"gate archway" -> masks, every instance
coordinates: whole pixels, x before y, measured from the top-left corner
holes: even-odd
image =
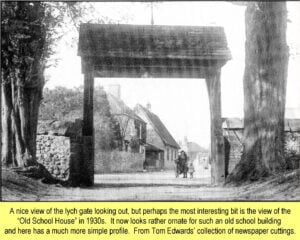
[[[89,186],[94,184],[94,158],[93,149],[94,141],[93,118],[93,100],[94,78],[110,78],[114,77],[133,78],[149,77],[156,78],[201,78],[206,80],[210,106],[211,130],[211,175],[213,184],[223,183],[225,179],[225,167],[224,146],[222,130],[221,105],[221,85],[220,81],[221,69],[231,57],[223,27],[172,26],[92,24],[81,24],[80,29],[78,54],[81,58],[84,77],[84,95],[83,126],[82,133],[84,141],[82,165],[81,183]]]

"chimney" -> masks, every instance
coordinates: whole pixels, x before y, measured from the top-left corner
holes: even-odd
[[[147,110],[151,111],[151,104],[148,102],[146,105]]]
[[[119,99],[121,98],[121,88],[119,84],[112,84],[108,86],[108,92],[114,96]]]
[[[183,150],[187,152],[189,151],[188,146],[188,140],[187,136],[184,136]]]
[[[184,144],[187,145],[188,144],[188,140],[187,136],[184,136]]]

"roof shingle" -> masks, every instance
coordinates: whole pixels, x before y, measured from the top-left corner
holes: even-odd
[[[110,107],[110,111],[112,115],[126,115],[131,118],[139,121],[145,123],[135,112],[131,109],[121,100],[109,93],[108,92],[107,97]]]
[[[217,27],[205,26],[201,27],[197,26],[158,26],[146,25],[102,24],[81,24],[80,29],[78,55],[82,56],[97,57],[106,58],[104,57],[138,58],[158,58],[181,59],[194,59],[217,60],[227,60],[231,59],[231,53],[227,46],[226,36],[222,27]]]
[[[158,116],[153,113],[146,108],[139,104],[138,107],[140,107],[145,113],[149,120],[152,124],[155,129],[155,130],[165,144],[171,146],[175,148],[180,149],[180,147],[168,130]]]

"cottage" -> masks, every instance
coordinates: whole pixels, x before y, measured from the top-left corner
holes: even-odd
[[[231,172],[239,161],[240,161],[243,149],[243,130],[244,126],[243,119],[235,118],[223,118],[223,131],[225,147],[225,160],[226,170],[227,174]],[[288,162],[289,168],[299,168],[300,152],[300,119],[285,119],[285,152],[286,158]]]
[[[119,172],[142,171],[145,160],[146,128],[146,122],[142,119],[120,99],[120,85],[110,85],[107,93],[103,91],[103,99],[102,103],[104,103],[104,98],[107,103],[107,111],[109,114],[103,112],[102,114],[95,113],[95,172],[100,173],[115,172]],[[107,142],[114,142],[110,146],[106,147]]]
[[[120,85],[111,85],[107,94],[107,99],[109,104],[110,112],[111,114],[118,123],[120,131],[121,143],[121,149],[119,150],[126,151],[137,152],[144,153],[144,146],[146,142],[146,122],[140,117],[121,100],[120,93]]]
[[[142,105],[138,104],[135,108],[135,112],[147,123],[146,154],[146,161],[145,167],[149,168],[164,169],[174,169],[174,161],[178,155],[179,146],[163,123],[158,116],[151,112],[151,105],[147,103],[147,107],[143,107]]]

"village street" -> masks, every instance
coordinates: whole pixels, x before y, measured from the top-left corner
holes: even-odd
[[[100,185],[104,187],[117,187],[121,188],[132,187],[142,187],[146,188],[157,187],[180,187],[205,186],[210,184],[210,169],[205,169],[201,166],[196,166],[196,170],[192,179],[188,175],[188,178],[183,178],[183,175],[177,178],[175,176],[175,171],[168,170],[168,171],[139,172],[133,173],[121,173],[105,174],[101,174],[95,175],[95,180],[96,186]]]
[[[99,174],[95,174],[95,184],[93,188],[87,188],[62,189],[65,201],[68,195],[73,200],[78,200],[82,201],[87,200],[113,201],[128,200],[139,200],[143,201],[148,200],[152,201],[159,200],[191,200],[215,198],[217,191],[218,193],[221,189],[210,186],[210,168],[206,169],[199,165],[195,165],[194,179],[187,178],[183,178],[183,174],[178,178],[175,177],[175,171],[170,170],[166,171],[135,172],[131,173],[121,173]],[[233,193],[224,189],[220,195],[225,199],[230,197]],[[53,200],[50,196],[43,196],[42,199]]]
[[[169,201],[204,201],[219,200],[223,201],[234,200],[299,200],[300,193],[300,189],[295,179],[299,179],[299,172],[291,172],[278,178],[274,177],[264,181],[251,183],[241,186],[215,186],[210,184],[210,169],[205,169],[201,166],[195,166],[196,171],[193,179],[183,179],[181,174],[180,178],[175,178],[174,171],[146,172],[100,174],[95,175],[95,186],[87,188],[67,188],[60,185],[46,185],[42,183],[7,171],[2,171],[3,179],[2,196],[4,201],[10,200],[35,201]]]

